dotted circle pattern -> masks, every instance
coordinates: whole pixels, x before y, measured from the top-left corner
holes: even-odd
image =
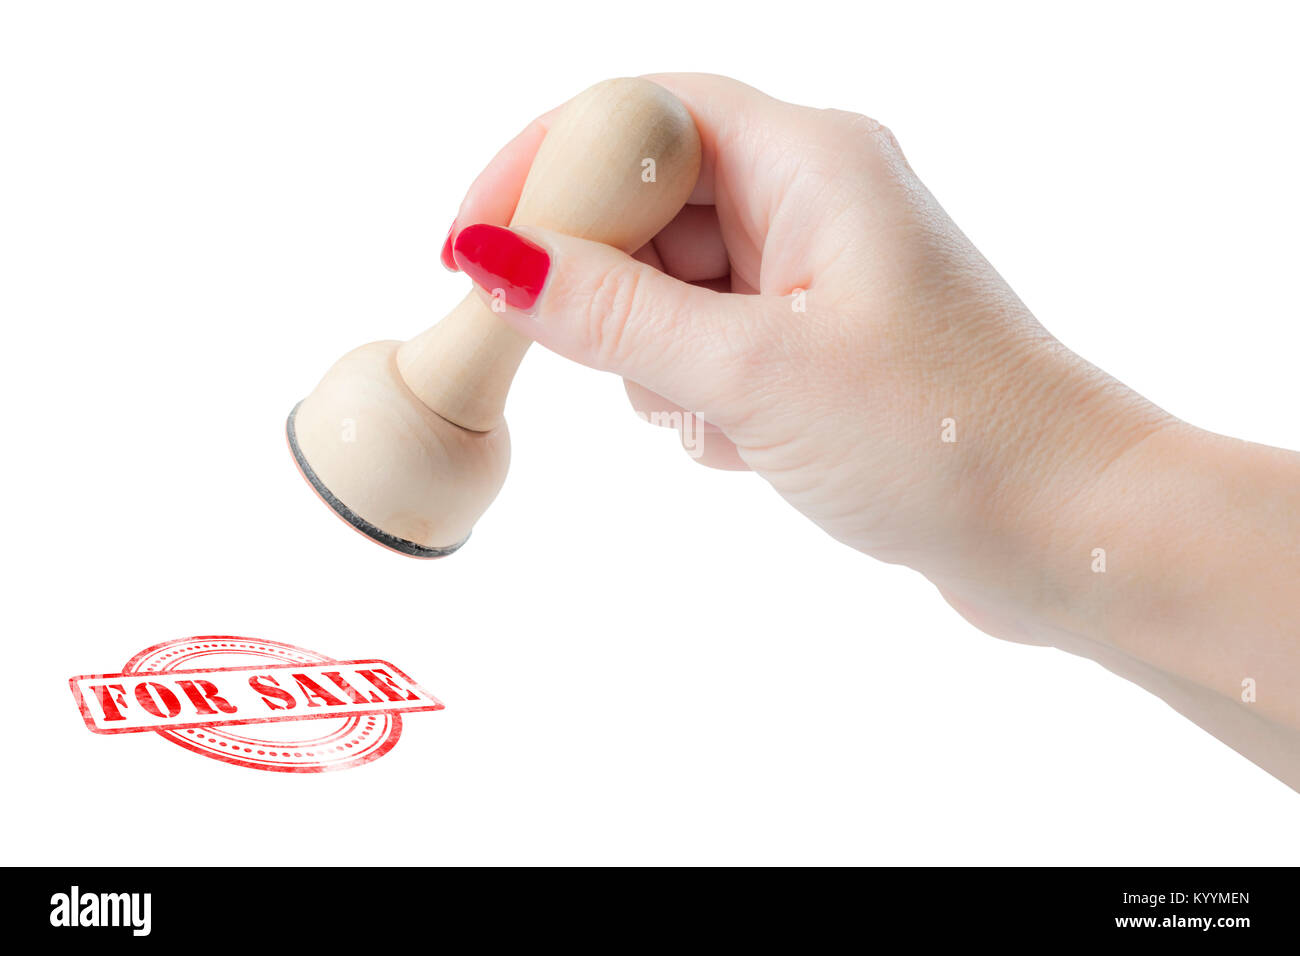
[[[400,713],[303,720],[303,732],[318,731],[324,725],[323,733],[290,741],[257,737],[257,724],[228,727],[205,727],[155,731],[163,738],[202,755],[256,769],[290,772],[319,772],[355,766],[383,755],[396,743],[401,731]],[[261,657],[277,663],[315,664],[331,662],[332,658],[301,647],[259,639],[230,636],[205,636],[179,639],[152,646],[133,657],[123,668],[123,673],[167,673],[175,670],[223,666],[218,657]]]

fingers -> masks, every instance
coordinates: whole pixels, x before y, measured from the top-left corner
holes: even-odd
[[[621,374],[722,426],[756,384],[750,378],[756,344],[768,339],[780,306],[765,297],[721,294],[678,280],[611,247],[539,229],[510,230],[478,224],[462,230],[454,247],[457,261],[495,311],[516,330],[560,354],[588,366]]]
[[[676,95],[693,117],[701,138],[702,160],[698,183],[688,202],[712,204],[719,223],[719,234],[727,251],[735,291],[743,286],[773,292],[806,283],[807,274],[835,261],[841,250],[834,239],[810,242],[828,216],[827,210],[844,206],[838,199],[846,190],[837,173],[864,149],[864,129],[879,127],[865,119],[786,103],[729,78],[704,74],[658,74],[647,77]],[[775,240],[777,249],[776,269],[769,258]]]
[[[677,429],[685,453],[699,464],[720,470],[751,470],[742,458],[736,446],[718,427],[630,379],[624,379],[624,386],[630,402],[638,417],[649,424]]]
[[[701,136],[702,160],[698,182],[687,203],[695,205],[713,205],[718,202],[719,180],[726,180],[724,204],[731,208],[738,203],[758,203],[762,208],[745,212],[744,222],[765,222],[770,205],[766,196],[751,189],[755,174],[753,148],[763,137],[757,133],[779,122],[784,113],[797,109],[730,78],[705,74],[662,74],[646,77],[675,93],[691,113]],[[443,248],[442,263],[455,272],[456,266],[452,250],[458,230],[473,223],[509,225],[533,160],[560,106],[533,121],[497,154],[471,186],[460,207]],[[699,279],[716,279],[725,273],[715,273]]]
[[[441,258],[444,266],[453,271],[459,271],[452,252],[456,236],[462,227],[476,223],[486,223],[503,226],[508,225],[514,213],[531,165],[557,111],[552,110],[532,122],[496,154],[470,187],[460,206],[444,243]]]
[[[715,209],[710,206],[687,205],[653,238],[653,246],[658,256],[661,270],[686,282],[703,282],[727,278],[731,269],[727,248],[723,240]]]
[[[680,99],[692,116],[701,137],[702,159],[698,183],[688,202],[692,204],[716,205],[718,201],[719,183],[753,178],[746,166],[749,152],[735,149],[753,136],[753,131],[781,121],[783,113],[793,107],[729,77],[699,73],[648,74],[644,77],[666,88]]]

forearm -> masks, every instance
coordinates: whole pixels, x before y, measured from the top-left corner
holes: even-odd
[[[1086,572],[1061,582],[1061,600],[1044,602],[1043,615],[1050,626],[1095,642],[1201,686],[1295,732],[1300,741],[1300,481],[1300,454],[1229,439],[1178,423],[1149,437],[1076,499],[1071,513],[1061,516],[1056,535],[1062,547],[1082,551]],[[1092,552],[1104,548],[1104,571]]]

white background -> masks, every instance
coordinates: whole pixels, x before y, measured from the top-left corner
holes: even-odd
[[[842,548],[789,509],[757,477],[702,470],[679,451],[675,435],[637,422],[617,381],[533,350],[511,395],[514,460],[506,488],[461,554],[437,563],[414,562],[367,543],[330,514],[300,480],[284,447],[283,417],[339,355],[368,339],[412,337],[463,296],[468,280],[442,271],[437,253],[464,189],[495,150],[535,115],[604,77],[676,69],[729,73],[786,100],[865,112],[890,125],[933,192],[1055,335],[1176,414],[1214,430],[1300,448],[1300,318],[1296,23],[1279,6],[1033,5],[603,3],[6,5],[0,20],[0,298],[3,406],[4,862],[64,864],[739,862],[1153,864],[1297,863],[1297,795],[1138,688],[1061,652],[996,642],[961,621],[921,577]],[[265,774],[198,757],[149,734],[100,737],[86,731],[66,686],[71,675],[116,669],[145,645],[205,632],[248,635],[305,645],[338,658],[387,657],[446,701],[445,712],[412,715],[396,750],[366,767],[325,775]]]

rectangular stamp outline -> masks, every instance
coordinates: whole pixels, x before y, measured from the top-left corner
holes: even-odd
[[[361,659],[289,664],[191,669],[160,672],[123,672],[79,675],[69,678],[69,685],[87,727],[95,734],[111,735],[206,727],[257,724],[370,715],[443,710],[446,706],[394,664],[381,659]],[[306,713],[269,717],[226,719],[210,718],[206,720],[138,727],[102,728],[97,725],[79,685],[78,681],[123,678],[135,680],[154,678],[171,678],[177,676],[234,672],[272,672],[277,673],[308,670],[324,667],[351,667],[358,665],[382,665],[420,694],[433,702],[429,704],[396,705],[382,708],[360,708],[356,706],[319,713]]]

